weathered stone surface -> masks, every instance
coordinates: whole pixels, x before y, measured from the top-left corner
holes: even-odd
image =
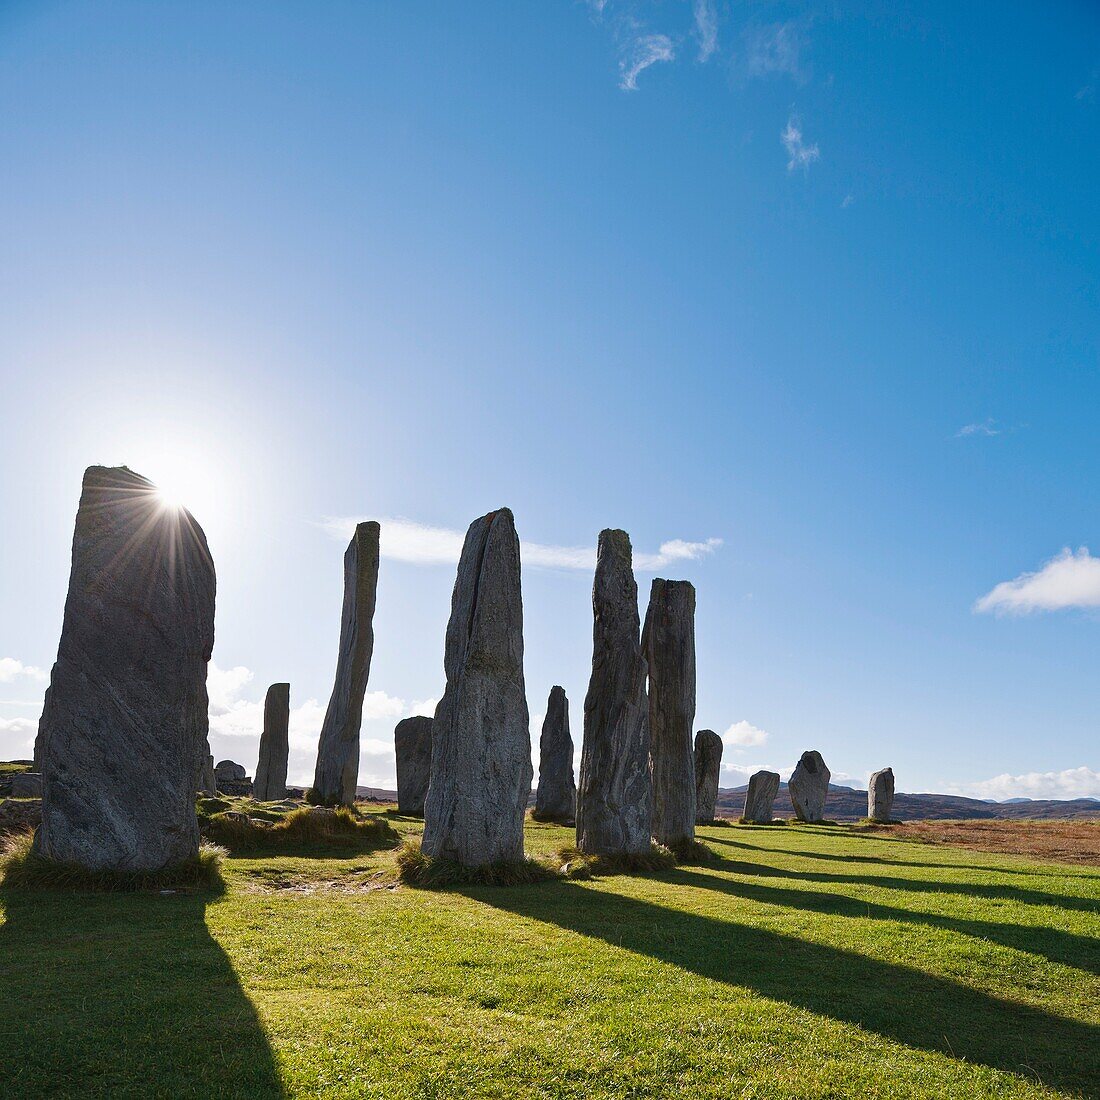
[[[38,827],[42,818],[42,804],[40,799],[15,800],[6,798],[0,802],[0,837],[12,834],[28,832]]]
[[[696,824],[706,824],[714,821],[718,790],[723,744],[721,737],[713,730],[700,730],[696,735],[694,745],[694,764],[696,795]]]
[[[570,732],[568,700],[562,686],[553,686],[550,692],[540,738],[540,756],[539,777],[533,815],[536,820],[571,824],[575,821],[576,807],[576,789],[573,770],[573,743]]]
[[[253,798],[262,801],[277,801],[286,797],[286,781],[288,765],[289,739],[290,683],[277,683],[270,686],[265,697],[264,718],[264,727],[261,735],[255,780],[253,786]]]
[[[825,806],[831,774],[819,752],[812,750],[803,753],[792,775],[788,781],[788,787],[793,806],[798,820],[811,823],[819,822],[823,820]]]
[[[424,816],[424,806],[430,779],[433,719],[425,716],[414,716],[400,721],[395,728],[395,744],[397,773],[398,807],[401,813],[417,816]]]
[[[12,778],[15,772],[0,771],[0,798],[4,798],[11,795]],[[25,766],[29,770],[37,771],[32,762],[25,760],[15,760],[6,763]]]
[[[642,632],[642,649],[648,668],[649,730],[649,757],[653,811],[652,835],[658,842],[675,849],[694,839],[696,786],[692,734],[696,705],[696,669],[694,629],[695,591],[690,582],[655,578],[652,583],[650,599]]]
[[[247,774],[244,766],[231,760],[224,760],[217,763],[215,767],[215,777],[218,782],[226,780],[237,782],[247,780]]]
[[[42,773],[30,772],[23,772],[12,775],[11,790],[11,796],[15,798],[42,798]]]
[[[313,790],[314,799],[326,805],[352,804],[355,798],[359,761],[359,743],[363,704],[374,645],[373,618],[375,609],[379,560],[379,523],[371,521],[358,524],[344,557],[344,590],[338,663],[334,686],[320,735]]]
[[[531,788],[532,773],[529,722],[523,671],[523,626],[519,543],[510,509],[499,509],[475,521],[468,530],[459,563],[445,645],[446,690],[436,709],[432,734],[431,780],[425,803],[424,852],[430,857],[452,859],[468,867],[523,858],[523,821]]]
[[[778,793],[780,782],[780,774],[763,769],[750,776],[743,815],[743,819],[747,822],[758,824],[769,824],[773,819],[773,805]]]
[[[584,730],[577,809],[577,847],[589,854],[641,853],[650,850],[652,805],[649,769],[649,721],[646,688],[647,666],[640,647],[637,589],[633,574],[631,544],[626,531],[607,529],[600,533],[592,600],[594,616],[592,673],[585,701]]]
[[[70,580],[57,659],[40,728],[38,752],[43,775],[43,819],[35,840],[36,851],[45,857],[95,870],[158,870],[197,855],[199,837],[193,794],[208,736],[206,673],[214,638],[215,572],[203,531],[187,511],[166,506],[150,482],[125,468],[90,467],[86,472],[76,520]]]
[[[891,816],[895,790],[895,782],[892,768],[887,768],[875,772],[870,776],[868,791],[868,818],[875,821],[888,822],[892,820]]]

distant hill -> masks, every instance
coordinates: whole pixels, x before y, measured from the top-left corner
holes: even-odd
[[[900,820],[1023,819],[1051,819],[1100,818],[1100,802],[1087,798],[1071,800],[1041,800],[1015,799],[1001,803],[952,795],[928,793],[908,794],[899,792],[894,797],[893,816]],[[857,820],[865,817],[867,809],[867,791],[831,784],[824,816],[833,820]],[[747,784],[736,788],[718,790],[717,816],[737,818],[743,811]],[[786,783],[781,783],[774,810],[778,818],[792,818],[794,814]]]
[[[1088,798],[1071,800],[1033,800],[1016,798],[1002,803],[959,796],[927,793],[914,794],[896,793],[894,803],[894,817],[900,820],[1031,819],[1100,819],[1100,801]],[[867,809],[867,791],[831,784],[826,809],[826,819],[849,821],[865,818]],[[719,789],[716,811],[719,817],[738,818],[743,812],[747,784],[733,789]],[[395,790],[358,786],[357,793],[360,798],[380,802],[396,802],[397,794]],[[778,818],[794,818],[794,812],[785,783],[781,783],[774,811]]]

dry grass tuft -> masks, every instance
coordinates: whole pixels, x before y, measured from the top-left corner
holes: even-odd
[[[410,839],[397,850],[396,859],[399,880],[406,884],[426,888],[441,888],[473,885],[506,886],[528,885],[559,878],[560,874],[556,869],[527,856],[521,861],[487,864],[477,867],[466,867],[452,860],[430,858],[422,852],[419,839]]]
[[[653,842],[648,852],[641,853],[587,854],[572,846],[564,847],[558,850],[554,860],[563,876],[573,879],[583,879],[611,875],[651,874],[674,869],[677,857],[666,847]]]
[[[397,835],[388,823],[380,818],[362,817],[347,807],[339,807],[334,810],[320,810],[315,807],[304,807],[290,812],[273,822],[218,813],[200,823],[204,836],[233,852],[242,851],[302,848],[312,846],[335,847],[380,847],[397,841]]]

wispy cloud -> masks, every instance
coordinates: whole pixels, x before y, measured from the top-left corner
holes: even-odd
[[[800,121],[793,113],[789,118],[787,124],[780,137],[789,158],[787,168],[789,172],[794,171],[797,167],[807,171],[811,164],[820,159],[820,151],[817,144],[807,144],[804,139]]]
[[[1005,429],[999,427],[993,418],[988,418],[984,421],[966,424],[955,433],[955,438],[962,438],[974,436],[996,436],[1003,433]]]
[[[718,20],[717,11],[714,0],[693,0],[693,13],[695,33],[699,44],[699,60],[706,63],[718,49]]]
[[[382,558],[422,565],[457,564],[465,535],[463,531],[423,524],[403,518],[385,518],[380,520],[380,553]],[[521,545],[524,565],[591,572],[595,566],[595,547],[574,547],[542,544],[524,540]],[[714,537],[698,542],[674,539],[662,543],[657,553],[636,552],[634,556],[635,568],[648,571],[659,569],[678,562],[695,561],[714,553],[724,542]],[[341,543],[351,538],[360,517],[327,517],[319,525]]]
[[[0,661],[0,683],[10,683],[20,679],[25,679],[37,682],[44,682],[48,680],[48,673],[42,669],[25,664],[21,661],[10,657],[2,657]]]
[[[848,209],[855,201],[854,197],[851,193],[847,193],[841,203],[841,209]]]
[[[946,793],[1002,801],[1011,798],[1055,799],[1100,798],[1100,773],[1085,766],[1054,772],[1034,772],[1017,775],[1005,773],[989,779],[968,784],[947,784]]]
[[[746,55],[745,64],[749,75],[754,77],[779,76],[789,76],[801,85],[809,78],[802,59],[806,43],[805,33],[796,20],[762,27],[754,27],[746,32]]]
[[[637,79],[644,70],[659,62],[672,62],[675,58],[675,47],[670,37],[664,34],[642,34],[628,40],[623,49],[623,55],[619,61],[620,77],[619,87],[624,90],[631,91],[637,90]]]
[[[1098,81],[1100,81],[1100,68],[1091,73],[1086,83],[1077,89],[1075,95],[1075,99],[1080,102],[1090,103],[1094,101],[1096,94],[1096,89]]]
[[[741,720],[729,726],[722,736],[723,743],[728,747],[741,748],[764,745],[770,737],[768,732],[751,724],[746,720]]]
[[[1014,614],[1026,614],[1031,612],[1100,607],[1100,559],[1092,557],[1087,548],[1081,547],[1075,553],[1067,547],[1036,571],[1024,573],[1012,580],[1000,583],[975,603],[974,611]]]

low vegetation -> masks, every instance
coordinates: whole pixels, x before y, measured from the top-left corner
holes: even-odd
[[[457,884],[446,890],[410,889],[397,881],[397,863],[412,847],[235,851],[222,858],[225,891],[94,893],[0,883],[4,1010],[0,1015],[0,1090],[17,1096],[332,1097],[459,1100],[468,1097],[553,1100],[683,1095],[702,1100],[815,1100],[819,1098],[1018,1100],[1097,1097],[1100,1087],[1100,869],[914,842],[898,832],[791,825],[702,827],[699,836],[715,857],[697,866],[513,885]],[[549,864],[572,842],[572,830],[530,823],[526,832],[532,858]],[[367,814],[415,843],[422,825],[401,815]]]
[[[981,851],[996,852],[1095,866],[1100,865],[1100,820],[1071,820],[1057,821],[984,820],[900,822],[887,827],[892,836],[934,844],[943,844]],[[882,829],[871,824],[870,829]]]
[[[438,888],[469,885],[502,886],[530,885],[557,877],[557,871],[545,862],[529,857],[515,861],[505,861],[474,867],[466,867],[452,860],[428,857],[422,850],[418,839],[405,840],[394,855],[399,880],[409,885],[430,888]]]
[[[93,871],[41,858],[32,849],[33,833],[22,833],[7,839],[0,851],[0,879],[5,887],[64,890],[132,892],[188,889],[219,890],[223,885],[220,868],[224,851],[211,843],[202,845],[197,858],[163,871]]]
[[[386,820],[376,815],[365,815],[347,807],[332,809],[301,807],[279,811],[248,804],[246,799],[228,806],[239,805],[240,809],[229,808],[206,814],[200,813],[200,828],[205,838],[233,852],[266,850],[346,848],[364,850],[397,843],[398,836]],[[223,804],[225,800],[204,800]]]

